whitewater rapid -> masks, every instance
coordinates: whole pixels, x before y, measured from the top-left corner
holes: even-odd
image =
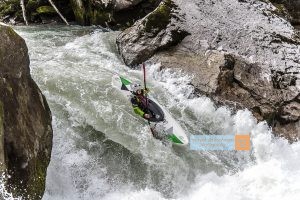
[[[166,146],[152,137],[146,123],[134,114],[128,100],[124,98],[112,84],[112,75],[119,74],[139,82],[142,77],[140,70],[131,70],[123,64],[117,52],[115,44],[116,32],[106,32],[95,27],[58,27],[38,26],[34,27],[16,27],[17,32],[25,39],[29,49],[31,64],[31,74],[45,95],[52,111],[54,136],[52,156],[48,171],[44,200],[55,200],[138,199],[199,199],[215,200],[219,199],[248,200],[266,199],[279,200],[298,200],[300,196],[300,142],[289,144],[285,139],[274,138],[270,129],[264,122],[258,123],[248,110],[241,110],[234,114],[228,107],[217,108],[211,100],[205,97],[194,97],[193,88],[189,83],[191,77],[180,71],[166,69],[161,71],[158,64],[147,66],[150,90],[154,98],[167,108],[189,134],[217,134],[250,133],[252,150],[244,152],[198,151],[190,151],[188,147]]]

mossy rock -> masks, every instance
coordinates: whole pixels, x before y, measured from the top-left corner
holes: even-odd
[[[171,17],[171,12],[175,5],[173,4],[171,0],[165,0],[148,16],[144,22],[145,27],[145,31],[151,33],[156,33],[167,27],[168,23],[169,24]]]
[[[90,20],[92,25],[96,25],[100,24],[101,25],[105,25],[106,22],[110,21],[110,13],[109,11],[99,10],[95,10],[90,12],[90,18],[91,16]]]
[[[56,13],[55,9],[51,6],[41,6],[36,9],[37,13],[42,14],[55,14]]]

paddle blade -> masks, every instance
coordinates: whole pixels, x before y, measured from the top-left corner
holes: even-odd
[[[129,89],[123,84],[122,83],[121,90],[125,90],[129,91]]]
[[[129,85],[132,83],[130,81],[122,77],[120,77],[122,84],[122,85],[126,85],[124,86]]]

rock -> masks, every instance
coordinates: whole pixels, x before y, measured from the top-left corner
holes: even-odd
[[[115,9],[117,11],[127,9],[134,6],[143,1],[144,0],[116,0]]]
[[[300,51],[300,41],[293,28],[289,22],[274,13],[275,7],[271,4],[258,1],[247,0],[239,1],[232,0],[222,1],[210,0],[202,1],[190,0],[184,1],[172,0],[171,4],[176,5],[176,10],[173,14],[172,19],[167,21],[167,25],[159,31],[151,27],[151,34],[147,34],[143,25],[155,11],[151,13],[120,34],[116,41],[121,55],[127,65],[138,64],[149,59],[153,62],[160,62],[162,67],[166,67],[182,69],[194,76],[191,82],[195,87],[195,92],[209,96],[218,104],[225,104],[237,109],[248,108],[252,110],[254,115],[260,120],[266,120],[274,129],[275,135],[283,135],[290,140],[294,140],[300,137],[299,115],[300,69],[299,55]],[[170,27],[190,34],[175,43],[165,46],[161,40]],[[157,21],[155,25],[160,25]]]
[[[291,17],[287,18],[291,21],[291,23],[296,25],[300,25],[300,0],[270,0],[277,8],[277,10],[281,13],[285,13],[286,16],[287,14]]]
[[[293,102],[292,102],[286,105],[281,108],[282,109],[280,113],[280,118],[281,118],[283,122],[295,122],[299,121],[300,117],[300,102],[295,102],[297,101]]]
[[[120,34],[117,39],[117,44],[120,53],[124,60],[127,65],[135,65],[140,63],[150,58],[156,52],[165,48],[178,44],[184,37],[188,35],[188,32],[182,29],[178,25],[178,23],[182,23],[181,19],[176,9],[178,7],[170,0],[165,0],[151,13],[148,16],[136,23],[131,27],[127,29]]]
[[[51,113],[46,100],[36,84],[32,79],[30,75],[28,50],[24,40],[9,27],[0,25],[0,92],[0,161],[2,164],[0,167],[1,171],[5,171],[11,176],[6,181],[7,188],[16,196],[22,195],[24,199],[41,199],[45,188],[46,171],[50,160],[52,145]]]

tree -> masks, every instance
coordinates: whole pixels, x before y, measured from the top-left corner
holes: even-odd
[[[66,24],[66,25],[70,25],[69,24],[65,18],[60,12],[57,8],[52,0],[48,0],[51,5],[55,10],[57,13]]]
[[[26,25],[27,26],[28,26],[28,22],[26,16],[26,10],[24,2],[24,0],[20,0],[20,5],[22,9],[22,13],[24,21],[24,22]]]

